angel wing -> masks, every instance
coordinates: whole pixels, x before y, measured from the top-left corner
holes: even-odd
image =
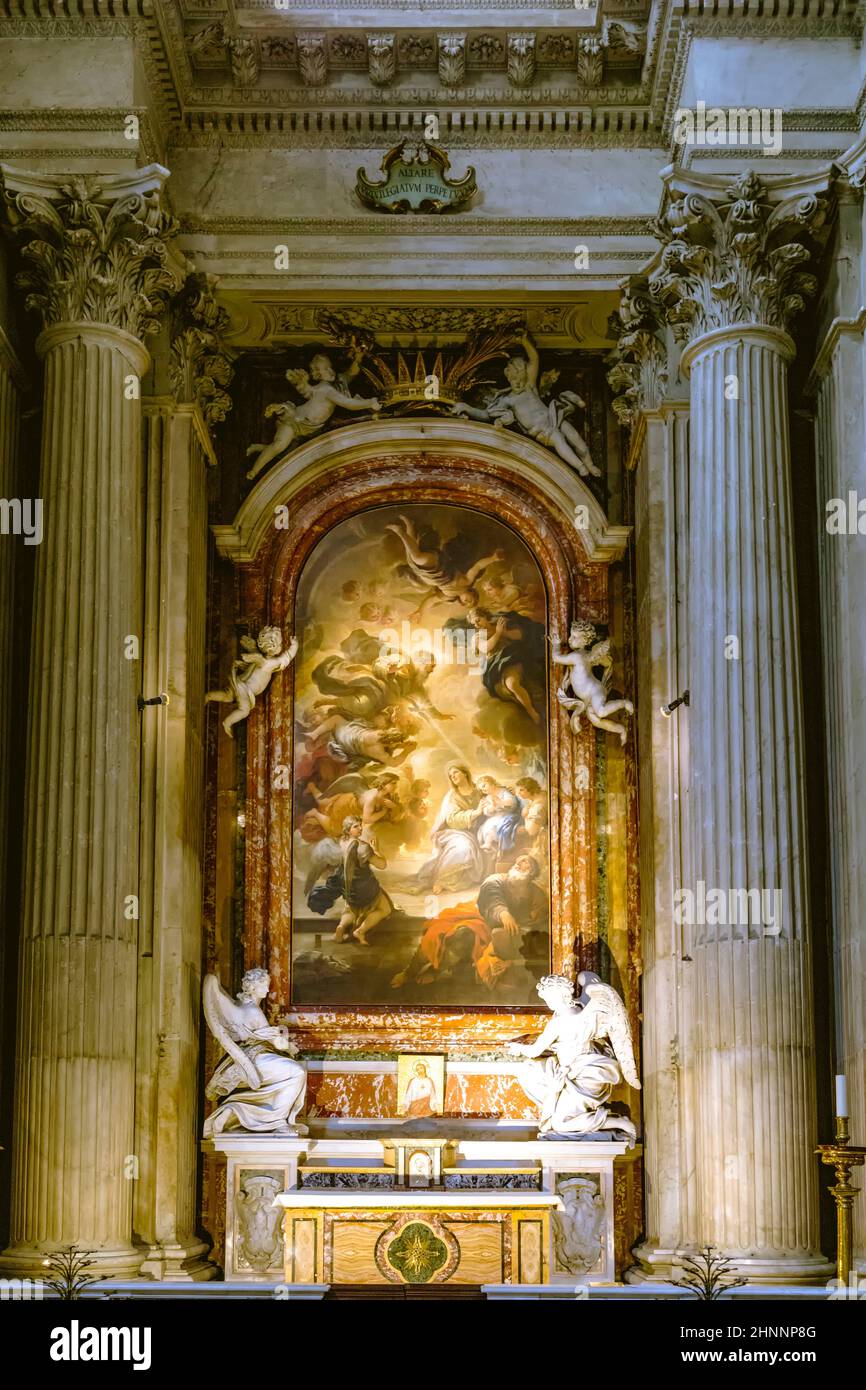
[[[257,652],[257,645],[255,639],[248,635],[242,635],[240,638],[240,646],[244,651],[253,653]]]
[[[342,851],[338,841],[331,837],[326,837],[315,844],[312,850],[310,860],[310,866],[305,879],[304,888],[305,894],[309,894],[315,885],[327,870],[338,867],[342,860]]]
[[[253,1061],[234,1040],[227,1026],[225,1017],[226,1005],[231,1006],[233,1002],[228,994],[222,989],[217,975],[207,974],[203,983],[203,1007],[206,1021],[212,1034],[238,1066],[251,1089],[258,1089],[262,1084],[260,1075]]]
[[[616,991],[610,986],[594,980],[585,984],[585,991],[591,1001],[588,1007],[596,1014],[598,1035],[606,1036],[612,1047],[625,1079],[634,1089],[641,1089],[641,1084],[637,1073],[630,1028],[624,1003]]]

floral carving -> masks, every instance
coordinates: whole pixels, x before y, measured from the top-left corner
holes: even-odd
[[[293,38],[284,36],[266,36],[261,41],[262,64],[266,66],[278,66],[292,64],[297,60],[296,48]]]
[[[316,87],[326,85],[328,74],[328,59],[325,34],[321,33],[308,33],[298,33],[296,41],[299,69],[302,82],[307,86]]]
[[[531,85],[535,74],[536,62],[536,37],[534,33],[522,32],[514,32],[507,35],[508,52],[507,69],[510,82],[517,87],[525,87]]]
[[[600,40],[593,36],[578,38],[577,69],[577,74],[579,82],[586,86],[597,87],[602,83],[603,75],[604,50]]]
[[[429,36],[417,35],[409,35],[402,37],[399,44],[400,60],[401,64],[407,68],[421,68],[431,66],[435,61],[435,48],[433,39]]]
[[[396,74],[396,41],[394,32],[367,35],[368,72],[371,82],[379,87],[393,84]]]
[[[62,322],[85,322],[115,326],[141,338],[156,332],[167,294],[176,291],[184,279],[181,269],[170,258],[169,241],[177,232],[177,223],[161,208],[159,190],[111,195],[111,180],[75,175],[57,189],[56,198],[31,192],[6,191],[6,200],[12,225],[27,239],[21,253],[26,267],[17,277],[17,283],[26,291],[25,306],[40,313],[44,328]]]
[[[362,66],[366,60],[366,47],[363,40],[358,35],[350,34],[339,34],[331,38],[330,43],[331,58],[338,64],[353,66]]]
[[[466,35],[462,33],[438,34],[438,70],[440,82],[446,87],[458,87],[465,81],[466,50]]]
[[[237,87],[251,87],[257,83],[260,73],[261,58],[258,46],[254,40],[246,37],[237,37],[226,40],[231,64],[232,79]]]
[[[500,60],[503,53],[502,41],[494,34],[489,33],[475,34],[469,39],[468,48],[469,54],[473,62],[479,65],[485,65]]]
[[[570,35],[558,33],[553,33],[545,35],[539,46],[539,57],[541,62],[548,64],[561,66],[570,64],[574,57],[574,44]]]
[[[651,225],[654,233],[663,244],[660,263],[649,279],[649,288],[680,341],[689,341],[713,329],[750,322],[786,330],[818,286],[815,276],[805,270],[827,221],[827,203],[824,195],[798,195],[773,204],[764,184],[753,171],[746,171],[724,189],[722,199],[714,201],[700,193],[673,193],[665,214]]]
[[[667,353],[664,344],[657,335],[660,324],[658,306],[650,296],[646,282],[635,279],[625,287],[619,309],[609,320],[610,333],[617,339],[617,346],[608,360],[613,363],[607,374],[607,380],[614,394],[612,409],[623,426],[630,429],[641,411],[656,408],[661,400],[668,381]]]
[[[214,299],[215,277],[195,273],[187,280],[175,317],[175,331],[172,338],[169,369],[172,389],[179,402],[194,402],[198,405],[208,426],[223,421],[231,408],[232,402],[226,390],[233,376],[233,369],[227,356],[221,349],[221,336],[228,324],[228,315]]]

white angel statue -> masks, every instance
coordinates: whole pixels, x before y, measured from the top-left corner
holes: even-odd
[[[309,373],[303,368],[286,370],[285,377],[305,400],[299,407],[291,401],[271,404],[265,409],[265,418],[276,416],[278,421],[273,441],[269,445],[251,444],[246,455],[257,454],[256,461],[246,474],[252,480],[271,461],[287,451],[297,442],[317,433],[326,425],[337,408],[349,411],[379,411],[382,403],[376,398],[360,398],[348,393],[348,383],[360,368],[361,349],[352,348],[352,362],[348,370],[339,378],[329,357],[323,353],[316,354],[311,360]]]
[[[587,621],[577,620],[571,625],[568,642],[570,651],[564,652],[559,638],[552,638],[552,661],[556,664],[567,668],[556,694],[557,702],[570,713],[570,725],[574,732],[578,732],[583,714],[595,727],[618,734],[624,746],[627,735],[626,727],[608,717],[622,709],[630,715],[634,712],[634,703],[624,698],[609,700],[608,695],[613,659],[610,652],[610,638],[599,640],[595,627]],[[594,673],[597,669],[602,673],[600,678]]]
[[[609,1132],[622,1132],[633,1146],[637,1135],[634,1123],[627,1117],[612,1113],[607,1104],[614,1089],[623,1079],[635,1089],[640,1089],[626,1009],[619,995],[593,972],[581,972],[577,978],[587,1002],[575,1001],[572,983],[563,975],[547,975],[540,980],[536,991],[553,1014],[536,1041],[529,1045],[513,1042],[507,1048],[513,1056],[531,1059],[517,1071],[517,1078],[527,1095],[540,1106],[539,1137],[581,1139]]]
[[[569,418],[577,408],[583,408],[585,403],[575,392],[564,391],[546,403],[541,395],[553,386],[559,375],[556,368],[544,373],[539,382],[539,355],[528,333],[519,338],[526,355],[511,357],[503,370],[511,390],[495,392],[483,410],[460,401],[453,405],[452,413],[483,421],[492,421],[498,428],[516,423],[523,432],[554,451],[581,475],[600,476],[600,470],[593,462],[588,446]]]
[[[296,1050],[284,1025],[270,1026],[260,1004],[268,993],[270,978],[266,970],[258,966],[246,972],[236,1002],[222,988],[216,974],[207,974],[203,986],[203,1008],[210,1031],[226,1052],[205,1091],[209,1100],[227,1097],[205,1120],[204,1136],[209,1139],[227,1130],[279,1135],[306,1135],[307,1128],[295,1120],[304,1103],[306,1088],[306,1065],[296,1060]]]
[[[207,691],[204,702],[235,703],[237,707],[223,721],[224,731],[232,738],[231,729],[234,724],[246,719],[254,707],[257,699],[267,688],[273,675],[289,666],[297,653],[299,641],[293,636],[287,649],[283,652],[281,629],[275,626],[267,626],[261,629],[256,640],[244,635],[239,640],[244,654],[233,662],[227,688]]]

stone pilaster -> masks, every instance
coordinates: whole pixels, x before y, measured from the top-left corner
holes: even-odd
[[[41,479],[45,535],[36,560],[27,759],[24,906],[20,955],[11,1244],[3,1265],[32,1272],[48,1252],[71,1242],[94,1253],[99,1271],[133,1275],[142,1259],[133,1242],[136,977],[139,917],[138,851],[141,663],[143,499],[140,384],[149,362],[142,338],[154,329],[164,293],[180,282],[166,246],[174,227],[159,202],[166,171],[156,166],[134,174],[89,178],[27,175],[3,168],[8,217],[24,240],[22,284],[45,325],[37,343],[45,374]]]
[[[750,172],[729,186],[714,176],[683,177],[668,173],[668,204],[656,230],[664,246],[650,287],[684,346],[681,370],[690,377],[688,645],[689,671],[690,875],[676,913],[690,922],[684,955],[692,972],[697,1240],[721,1248],[752,1280],[811,1281],[831,1272],[819,1251],[815,1052],[811,928],[807,884],[800,662],[791,509],[787,368],[795,347],[786,329],[816,284],[806,269],[826,215],[826,188],[793,189],[790,179],[769,190]]]
[[[10,532],[0,535],[0,912],[4,917],[11,907],[8,882],[10,826],[10,745],[12,726],[11,714],[15,597],[16,548],[25,542]],[[20,497],[20,470],[18,460],[20,429],[20,399],[24,376],[16,353],[4,329],[0,325],[0,499],[11,504]],[[6,997],[4,985],[7,966],[5,930],[0,929],[0,1039],[5,1035],[4,1001]],[[12,525],[12,513],[10,505],[8,526]]]
[[[629,463],[634,470],[634,511],[637,602],[637,725],[640,808],[639,819],[643,971],[642,1004],[643,1137],[645,1161],[645,1237],[634,1253],[639,1264],[625,1276],[630,1281],[671,1278],[679,1251],[694,1243],[694,1167],[690,1057],[691,975],[682,962],[682,935],[673,918],[674,894],[688,874],[685,864],[689,789],[687,711],[665,720],[660,709],[688,686],[686,612],[687,556],[678,539],[688,532],[688,399],[675,387],[677,350],[642,277],[635,277],[624,286],[621,307],[609,324],[617,343],[607,378],[614,393],[613,409],[630,435]]]
[[[202,887],[204,838],[204,749],[207,547],[206,469],[216,461],[209,428],[223,420],[232,403],[225,389],[233,372],[220,340],[228,318],[213,298],[214,283],[203,275],[190,275],[176,303],[164,353],[155,355],[153,385],[158,392],[168,383],[172,392],[144,399],[146,502],[144,679],[149,691],[168,693],[169,705],[146,710],[143,723],[141,876],[142,924],[139,976],[137,1150],[142,1154],[141,1179],[136,1189],[135,1228],[149,1246],[142,1270],[156,1278],[203,1279],[218,1273],[206,1258],[208,1248],[197,1236],[196,1184],[199,1132],[198,1078]]]
[[[829,876],[837,1021],[836,1066],[847,1078],[852,1143],[866,1144],[866,860],[862,849],[866,842],[866,648],[864,641],[863,596],[866,592],[866,518],[866,455],[866,418],[864,414],[864,381],[866,374],[866,314],[862,295],[864,246],[862,197],[850,190],[842,196],[834,255],[835,313],[818,351],[807,388],[815,400],[815,436],[817,471],[817,510],[829,826]],[[861,1189],[854,1206],[855,1263],[861,1275],[866,1273],[866,1191],[855,1170],[854,1184]],[[863,188],[866,165],[862,151],[850,178],[855,190]]]

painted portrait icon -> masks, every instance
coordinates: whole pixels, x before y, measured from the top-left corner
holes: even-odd
[[[537,564],[519,536],[493,518],[459,506],[407,504],[367,511],[335,526],[315,547],[299,580],[294,626],[301,645],[295,663],[292,925],[292,1001],[300,1005],[403,1005],[511,1007],[536,1003],[535,983],[550,967],[548,828],[548,709],[545,590]]]
[[[440,1055],[400,1054],[398,1058],[397,1085],[398,1098],[397,1105],[397,1115],[404,1118],[426,1118],[444,1114],[445,1058]]]

